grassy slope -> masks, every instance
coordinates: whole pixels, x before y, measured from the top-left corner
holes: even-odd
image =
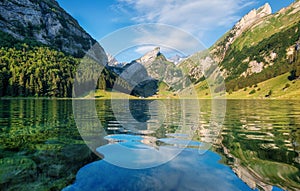
[[[89,99],[89,98],[94,99],[94,98],[97,99],[136,99],[139,97],[132,96],[124,93],[116,92],[101,90],[96,90],[95,93],[92,93],[84,97],[84,98]]]
[[[244,47],[250,47],[255,46],[264,39],[268,38],[274,34],[279,32],[294,25],[300,20],[299,16],[300,12],[293,9],[295,8],[289,8],[282,13],[278,13],[269,16],[261,20],[261,22],[255,24],[243,33],[244,34],[235,41],[232,46],[242,49]],[[257,87],[248,87],[237,91],[225,96],[229,99],[266,99],[266,95],[272,90],[272,95],[268,99],[300,99],[300,80],[292,82],[287,79],[288,73],[281,75],[276,77],[259,83]],[[207,86],[206,82],[200,82],[193,87],[196,91],[199,98],[203,99],[211,99],[211,91]],[[158,94],[149,98],[150,99],[160,99],[179,98],[172,92],[168,91],[168,89],[163,86],[160,86]],[[195,55],[183,62],[179,64],[179,68],[181,68],[184,72],[188,72],[190,68],[196,64],[193,60],[198,57],[205,55],[205,53],[198,53],[201,55]],[[97,91],[95,98],[111,99],[111,92]],[[122,94],[113,96],[116,97],[123,98],[125,94]],[[189,93],[191,90],[191,88],[183,91],[185,93]],[[253,95],[248,93],[253,90],[257,91]],[[222,41],[227,35],[226,33],[218,42]],[[285,89],[286,84],[291,86]],[[130,96],[130,98],[136,98],[131,96]]]
[[[226,97],[230,99],[266,99],[265,95],[267,95],[268,94],[270,90],[272,90],[272,94],[269,99],[299,99],[300,97],[300,80],[289,81],[288,79],[289,73],[285,74],[281,75],[263,82],[257,84],[257,87],[247,87],[246,92],[245,89],[244,89],[234,92],[231,95],[227,94]],[[252,94],[249,94],[251,90],[252,90],[256,89],[256,93]],[[286,88],[285,89],[286,84],[290,84],[290,87]]]
[[[98,90],[93,94],[91,94],[85,97],[86,98],[106,99],[141,99],[138,97],[132,96],[124,93],[116,92],[102,90]],[[169,89],[168,85],[162,82],[160,82],[159,87],[159,92],[157,93],[158,94],[145,99],[177,99],[178,98],[177,94],[168,90]],[[142,98],[144,99],[146,98]]]
[[[289,73],[284,74],[276,77],[263,82],[257,84],[257,87],[251,86],[253,87],[247,87],[246,89],[242,89],[234,92],[230,94],[227,93],[226,96],[227,99],[300,99],[300,80],[289,81],[288,79]],[[199,98],[210,98],[210,89],[205,88],[208,86],[203,82],[201,82],[194,86],[198,94]],[[272,95],[268,98],[264,97],[270,92],[268,91],[272,90]],[[285,89],[287,83],[291,86]],[[256,92],[252,94],[248,94],[253,90]]]
[[[300,12],[298,11],[294,11],[294,8],[291,7],[286,10],[285,10],[283,14],[279,13],[276,13],[265,18],[260,22],[254,24],[254,26],[253,26],[243,33],[243,35],[234,42],[233,45],[234,46],[238,47],[240,50],[244,47],[249,47],[257,45],[260,42],[264,39],[268,38],[274,34],[280,32],[284,29],[290,28],[293,25],[299,21],[300,21]]]
[[[300,80],[289,81],[288,79],[289,73],[287,73],[257,84],[257,87],[251,86],[253,87],[247,87],[246,90],[242,89],[231,94],[226,94],[226,99],[300,99]],[[138,97],[131,96],[123,93],[113,92],[101,90],[97,90],[94,95],[86,96],[86,98],[107,99],[138,99]],[[160,84],[159,90],[158,94],[146,99],[173,99],[184,98],[184,96],[179,96],[173,92],[168,91],[165,84]],[[192,87],[196,90],[199,99],[211,99],[211,91],[206,83],[207,82],[201,82]],[[272,95],[268,98],[264,97],[270,92],[268,91],[272,90]],[[253,94],[248,94],[253,90],[257,91]],[[287,88],[285,88],[287,84],[291,85]],[[186,93],[190,90],[186,90],[185,89]]]

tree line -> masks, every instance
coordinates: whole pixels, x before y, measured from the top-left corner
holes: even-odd
[[[38,47],[30,48],[27,44],[23,44],[22,48],[19,49],[15,48],[6,48],[2,47],[0,50],[0,96],[43,96],[66,97],[70,97],[72,94],[72,86],[75,68],[78,63],[78,60],[70,56],[66,56],[64,53],[53,50],[47,47]]]
[[[55,50],[45,46],[38,46],[32,47],[26,44],[22,44],[17,47],[4,47],[0,48],[0,96],[35,96],[58,97],[72,97],[72,90],[77,67],[82,60]],[[102,68],[104,69],[98,73],[94,71],[85,71],[86,74],[83,83],[88,83],[95,82],[95,89],[103,89],[107,90],[112,88],[117,76],[106,68]],[[94,73],[94,77],[88,75]]]

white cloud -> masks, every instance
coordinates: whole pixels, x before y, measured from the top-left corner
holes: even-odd
[[[135,50],[135,52],[136,52],[142,55],[154,49],[155,48],[157,47],[155,46],[139,46],[141,47],[137,47]]]
[[[134,51],[140,55],[144,55],[144,54],[153,50],[158,46],[149,46],[145,45],[147,46],[140,46],[135,48]],[[185,54],[181,52],[177,51],[179,50],[169,48],[167,47],[160,47],[160,50],[164,55],[169,56],[170,54],[172,55],[176,53],[179,55],[181,55],[185,56]]]
[[[175,26],[196,36],[199,40],[207,38],[212,38],[213,32],[211,31],[224,27],[229,29],[241,16],[239,14],[242,9],[253,4],[254,0],[247,1],[245,0],[161,0],[157,1],[151,0],[118,0],[119,4],[115,8],[120,8],[119,11],[125,13],[136,23],[160,23]],[[181,42],[173,42],[176,44],[182,45],[186,43],[185,39],[172,38]],[[173,36],[175,38],[176,34],[171,34],[163,37]]]
[[[164,47],[165,51],[173,50],[179,52],[180,52],[185,55],[188,55],[200,50],[204,49],[204,48],[201,44],[197,39],[197,38],[190,34],[178,28],[168,25],[154,24],[150,24],[148,25],[140,25],[140,27],[136,28],[135,28],[138,32],[134,33],[136,34],[135,36],[134,43],[141,45],[149,45],[157,47],[157,46]]]

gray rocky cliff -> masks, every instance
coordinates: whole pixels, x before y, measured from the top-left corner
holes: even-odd
[[[55,48],[64,52],[77,56],[83,56],[96,42],[78,23],[76,20],[60,7],[58,3],[54,0],[0,0],[0,30],[9,34],[19,40],[24,40],[26,39],[36,41]]]

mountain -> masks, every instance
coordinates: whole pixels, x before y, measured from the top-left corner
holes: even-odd
[[[117,80],[115,80],[114,89],[115,89],[121,92],[136,96],[143,97],[147,97],[152,96],[163,93],[167,97],[172,97],[186,87],[190,85],[190,83],[187,77],[183,75],[181,69],[176,66],[175,63],[169,61],[160,51],[160,47],[156,47],[139,58],[128,63],[120,63],[112,56],[108,54],[108,64],[107,68],[111,71],[118,75]],[[101,93],[98,95],[101,97]]]
[[[180,91],[189,85],[190,85],[189,81],[182,71],[181,70],[174,62],[170,62],[160,51],[160,47],[157,47],[143,55],[141,58],[135,60],[134,62],[137,62],[143,65],[146,69],[149,75],[150,76],[158,81],[163,83],[167,86],[174,91]]]
[[[207,59],[213,59],[210,61],[218,63],[222,62],[229,48],[234,41],[246,30],[254,23],[260,20],[264,17],[271,14],[272,11],[270,6],[267,2],[265,5],[257,9],[252,10],[238,21],[233,27],[230,31],[229,31],[220,39],[207,51],[197,53],[194,55],[190,56],[188,60],[180,62],[179,64],[181,68],[186,71],[193,80],[193,81],[198,82],[200,78],[204,76],[202,72],[203,68],[199,66],[199,63],[207,62]],[[200,61],[195,61],[200,58]]]
[[[140,63],[146,67],[147,68],[152,65],[155,60],[161,55],[160,51],[160,47],[157,47],[152,50],[146,53],[140,58],[136,60],[135,61]]]
[[[8,44],[3,38],[6,36],[10,36],[17,41],[22,41],[28,43],[40,43],[72,55],[76,57],[82,57],[86,51],[88,51],[96,42],[78,23],[76,20],[60,7],[58,3],[54,0],[2,0],[0,3],[0,29],[2,33],[0,38],[2,43],[1,46],[4,46]]]
[[[108,65],[110,66],[117,67],[121,67],[121,66],[117,59],[110,54],[108,53],[105,55],[107,55],[108,61]]]
[[[170,62],[172,62],[176,65],[182,61],[186,58],[188,57],[184,56],[181,56],[177,54],[173,56],[166,59]]]
[[[0,3],[0,69],[0,96],[32,96],[67,97],[72,97],[72,90],[74,83],[83,87],[90,87],[92,85],[97,88],[111,88],[116,75],[105,67],[108,61],[105,53],[102,47],[79,25],[77,21],[61,8],[55,0],[2,0]],[[98,63],[99,74],[88,65],[82,73],[81,79],[75,81],[75,75],[77,68],[83,62],[85,64],[94,63]],[[106,81],[100,83],[99,76]],[[85,59],[82,59],[85,55]]]
[[[54,0],[1,0],[0,5],[0,46],[2,47],[0,51],[0,58],[3,62],[0,65],[0,96],[38,96],[61,97],[72,97],[72,91],[74,96],[83,96],[89,94],[96,89],[109,90],[113,89],[136,96],[149,97],[157,92],[157,81],[148,76],[147,72],[141,64],[135,63],[125,66],[110,55],[106,55],[102,47],[80,26],[76,20],[60,7],[58,3]],[[79,74],[75,79],[75,72]]]
[[[217,64],[219,73],[224,77],[226,86],[226,92],[232,92],[244,88],[252,86],[272,78],[286,73],[290,73],[290,80],[294,79],[300,76],[299,57],[298,58],[299,51],[296,51],[297,43],[300,43],[300,1],[296,1],[289,6],[271,15],[271,8],[268,3],[257,9],[252,10],[246,15],[229,31],[210,48],[206,51],[197,53],[178,64],[190,77],[194,83],[201,83],[207,76],[216,73],[215,69]],[[206,67],[206,71],[210,71],[205,76],[203,73],[205,65],[199,63],[207,63],[207,59],[214,63]]]
[[[214,88],[215,93],[224,89],[220,83],[224,78],[226,85],[226,91],[229,93],[259,84],[272,78],[285,74],[290,82],[300,77],[299,53],[300,33],[300,1],[296,1],[292,4],[276,13],[271,15],[271,8],[268,3],[257,9],[252,10],[237,23],[207,51],[200,52],[183,59],[177,56],[168,60],[160,51],[160,47],[156,48],[128,64],[121,64],[111,56],[106,54],[101,46],[78,24],[76,20],[63,10],[55,0],[1,0],[0,5],[0,61],[0,96],[44,96],[67,97],[72,96],[72,84],[80,84],[85,87],[83,92],[94,86],[99,89],[108,90],[113,88],[116,81],[120,81],[120,89],[124,92],[138,96],[146,97],[156,92],[156,88],[163,82],[166,90],[179,91],[186,88],[192,82],[205,91],[209,88],[205,85],[205,79],[210,78],[211,81],[215,81]],[[88,57],[83,60],[89,63],[96,62],[101,63],[100,70],[91,69],[83,72],[82,79],[74,82],[76,68],[82,61],[84,54]],[[139,71],[146,76],[131,80]],[[132,72],[121,75],[124,71],[128,72],[129,67]],[[283,87],[280,89],[292,89]],[[147,87],[151,91],[146,91]]]
[[[254,24],[259,22],[263,22],[263,18],[271,14],[272,10],[269,4],[267,3],[261,7],[257,9],[252,10],[238,21],[230,31],[225,35],[223,39],[219,40],[213,47],[212,52],[211,50],[210,54],[214,55],[214,59],[217,63],[223,60],[226,53],[231,44],[242,34]]]

